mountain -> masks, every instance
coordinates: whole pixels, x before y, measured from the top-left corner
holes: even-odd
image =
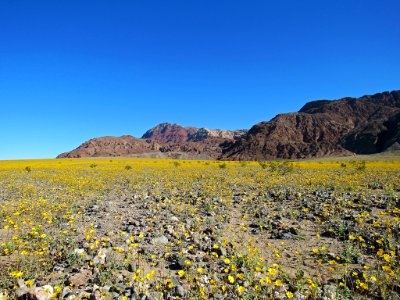
[[[213,130],[206,128],[199,128],[196,133],[190,136],[189,137],[188,141],[194,141],[192,142],[202,141],[208,138],[219,138],[229,140],[234,140],[238,139],[247,133],[247,130],[221,130],[219,129]]]
[[[143,134],[142,139],[149,139],[157,142],[164,143],[171,143],[178,144],[188,142],[197,142],[202,141],[209,138],[219,138],[229,140],[233,140],[239,138],[247,132],[247,130],[221,130],[219,129],[213,130],[206,128],[184,127],[180,125],[176,124],[162,123],[150,129]]]
[[[60,154],[58,158],[100,157],[121,156],[132,156],[182,158],[211,159],[217,159],[221,156],[223,144],[230,142],[244,134],[245,130],[230,131],[228,130],[212,130],[204,128],[184,127],[177,124],[162,123],[147,131],[140,139],[128,135],[119,137],[106,136],[92,139],[84,143],[74,150]]]
[[[230,160],[259,160],[279,158],[295,159],[333,155],[369,154],[383,151],[399,142],[399,135],[400,91],[394,91],[356,98],[345,98],[333,101],[325,100],[312,101],[304,105],[299,112],[278,115],[270,121],[258,123],[251,128],[247,134],[224,149],[220,158]]]
[[[135,138],[129,135],[118,137],[109,136],[92,139],[84,143],[74,150],[60,154],[57,158],[69,158],[92,157],[101,157],[124,156],[130,156],[134,154],[155,153],[159,152],[161,145],[153,141]]]
[[[355,98],[348,97],[337,100],[320,100],[308,102],[297,112],[278,115],[271,120],[256,124],[249,130],[213,130],[205,128],[186,127],[176,124],[162,123],[146,131],[140,139],[131,136],[113,137],[102,137],[89,140],[74,150],[59,155],[58,157],[138,156],[210,159],[235,160],[266,160],[279,158],[288,159],[296,159],[325,156],[340,155],[368,154],[400,149],[400,91],[391,91]]]
[[[182,143],[188,141],[189,137],[197,132],[198,129],[193,127],[184,127],[180,125],[176,124],[162,123],[150,129],[143,134],[142,139],[149,139],[157,142],[164,143]]]

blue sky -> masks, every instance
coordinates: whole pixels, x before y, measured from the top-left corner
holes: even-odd
[[[400,89],[400,23],[399,19],[400,1],[337,0],[333,1],[312,0],[308,1],[195,0],[125,1],[75,1],[71,0],[33,1],[0,0],[0,99],[2,114],[0,121],[0,159],[55,157],[59,153],[73,149],[86,140],[97,136],[130,134],[139,137],[148,129],[161,122],[170,122],[190,126],[227,129],[248,128],[258,122],[270,119],[279,113],[297,111],[307,101],[319,99],[334,99],[346,96],[360,96],[388,90]]]

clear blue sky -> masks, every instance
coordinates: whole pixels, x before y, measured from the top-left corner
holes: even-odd
[[[88,0],[82,1],[60,0],[42,1],[0,0],[0,102],[1,106],[0,129],[0,159],[53,157],[62,152],[73,149],[86,140],[97,136],[130,134],[139,137],[148,129],[161,122],[170,122],[201,127],[230,129],[247,128],[258,122],[271,119],[278,113],[296,111],[307,101],[318,99],[332,99],[348,96],[359,96],[389,90],[400,89],[400,1],[339,0],[331,1],[204,0],[114,1]]]

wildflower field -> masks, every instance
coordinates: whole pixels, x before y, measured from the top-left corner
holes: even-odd
[[[109,159],[63,159],[19,161],[0,161],[0,299],[189,299],[400,299],[400,160],[268,162],[238,162],[131,159],[113,158]]]

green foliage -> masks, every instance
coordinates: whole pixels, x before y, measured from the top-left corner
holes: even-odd
[[[262,169],[266,169],[268,167],[268,163],[264,161],[258,161],[258,163]]]
[[[360,250],[349,241],[348,241],[344,243],[344,247],[341,254],[341,258],[347,263],[352,263],[350,264],[357,263],[358,256],[359,258],[361,254]]]
[[[362,160],[363,161],[350,161],[350,165],[358,172],[365,172],[366,168],[366,161]]]
[[[294,168],[293,163],[288,161],[274,161],[269,164],[269,168],[271,170],[269,171],[276,172],[279,174],[284,175],[293,172]]]
[[[227,166],[225,162],[221,164],[219,164],[219,168],[221,169],[225,169]]]

